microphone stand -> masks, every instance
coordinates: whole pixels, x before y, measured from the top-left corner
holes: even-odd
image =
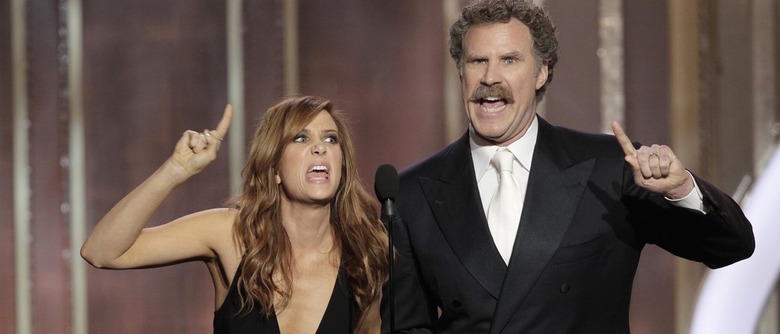
[[[388,284],[390,296],[389,295],[390,313],[390,334],[395,333],[395,319],[394,283],[394,253],[393,218],[395,214],[393,206],[393,199],[389,198],[383,202],[383,211],[385,214],[387,220],[388,242],[388,259],[389,279]]]
[[[386,164],[380,166],[377,170],[375,178],[375,192],[382,206],[382,216],[386,218],[386,229],[388,233],[388,266],[389,276],[388,283],[389,296],[385,296],[390,303],[389,314],[390,321],[389,328],[391,333],[395,333],[395,303],[394,280],[394,254],[393,219],[395,215],[394,200],[398,195],[399,187],[399,181],[396,169],[392,165]]]

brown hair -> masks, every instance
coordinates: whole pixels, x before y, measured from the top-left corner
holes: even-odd
[[[556,29],[547,12],[542,8],[524,0],[478,0],[464,7],[460,16],[450,29],[449,45],[450,55],[454,59],[459,70],[463,67],[463,41],[468,30],[475,25],[495,23],[507,23],[514,17],[529,28],[533,41],[533,52],[537,73],[545,61],[548,68],[548,77],[543,86],[536,90],[536,98],[537,102],[541,101],[547,88],[553,77],[553,70],[558,58],[558,42],[556,36]]]
[[[243,171],[243,186],[241,195],[233,202],[238,212],[234,233],[235,238],[244,251],[238,286],[242,296],[241,310],[248,312],[258,303],[264,314],[269,317],[273,311],[274,293],[278,293],[282,298],[281,305],[286,305],[292,293],[291,248],[288,236],[282,225],[281,208],[281,189],[275,181],[276,167],[287,145],[323,110],[329,112],[336,124],[340,139],[339,144],[343,154],[343,168],[342,177],[332,203],[330,222],[333,228],[336,247],[340,248],[341,268],[345,271],[352,293],[358,304],[357,322],[361,319],[371,302],[377,298],[387,277],[387,234],[379,216],[378,202],[365,189],[359,179],[354,149],[347,126],[330,101],[319,97],[304,96],[284,99],[267,110],[254,136],[247,161]],[[283,279],[279,283],[273,279],[276,272]]]

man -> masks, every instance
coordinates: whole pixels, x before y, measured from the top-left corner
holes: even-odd
[[[486,0],[468,5],[450,31],[450,52],[459,69],[463,99],[470,125],[464,136],[436,154],[402,172],[393,237],[397,253],[393,285],[394,308],[383,302],[384,332],[388,332],[391,312],[396,331],[456,333],[629,333],[628,317],[632,283],[642,248],[647,244],[656,244],[673,254],[717,268],[751,256],[754,246],[752,227],[737,204],[726,194],[687,171],[668,146],[658,145],[635,147],[617,123],[612,125],[615,135],[586,134],[553,126],[536,114],[536,108],[552,78],[558,48],[554,27],[545,11],[521,0]],[[508,156],[509,167],[500,167],[493,157]],[[504,193],[514,194],[507,206]]]

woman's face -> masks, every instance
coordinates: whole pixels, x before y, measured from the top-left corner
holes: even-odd
[[[295,202],[311,204],[326,204],[331,202],[341,181],[343,156],[340,144],[340,137],[336,124],[328,111],[323,110],[289,143],[282,154],[278,170],[277,181],[282,187],[283,200],[290,202]]]

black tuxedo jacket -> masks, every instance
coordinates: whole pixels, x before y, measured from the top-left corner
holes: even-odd
[[[553,126],[539,117],[539,128],[522,215],[509,266],[505,265],[493,242],[481,203],[470,152],[468,134],[429,158],[401,172],[399,196],[396,200],[397,213],[393,223],[394,244],[397,250],[393,285],[395,331],[457,333],[629,333],[628,315],[632,284],[641,251],[646,243],[656,244],[674,254],[716,268],[750,257],[754,248],[752,227],[737,204],[728,196],[700,178],[695,179],[703,194],[707,215],[670,205],[663,197],[637,187],[615,136],[587,134]],[[384,333],[388,331],[390,318],[389,291],[386,286],[382,308]]]

